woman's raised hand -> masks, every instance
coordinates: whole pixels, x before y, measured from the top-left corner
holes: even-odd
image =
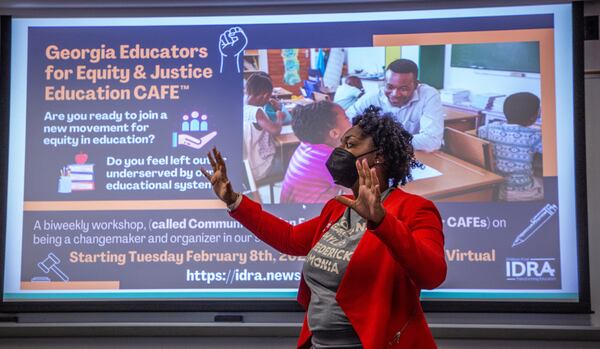
[[[214,191],[217,196],[228,205],[234,204],[239,194],[233,191],[232,186],[227,176],[226,166],[220,152],[214,146],[211,152],[207,154],[213,171],[212,175],[202,167],[200,169],[206,178],[210,181]]]
[[[355,161],[359,176],[359,182],[358,195],[354,200],[343,196],[337,196],[336,200],[356,211],[361,216],[367,220],[377,225],[381,222],[385,215],[385,210],[381,202],[380,184],[376,173],[375,168],[370,168],[366,159],[362,159],[362,163],[360,160]]]

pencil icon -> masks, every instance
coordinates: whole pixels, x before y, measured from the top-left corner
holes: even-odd
[[[534,217],[530,219],[530,223],[521,233],[517,235],[512,244],[512,248],[523,243],[527,240],[553,216],[559,210],[555,204],[546,204]]]

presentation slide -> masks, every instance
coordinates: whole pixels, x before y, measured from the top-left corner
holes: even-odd
[[[211,169],[207,153],[216,146],[224,156],[233,187],[291,224],[299,224],[319,214],[324,203],[345,189],[334,185],[323,164],[333,148],[320,137],[332,126],[323,115],[321,124],[293,124],[294,109],[327,100],[343,106],[350,121],[365,99],[386,99],[386,66],[399,58],[413,61],[420,69],[407,108],[430,108],[408,112],[400,122],[412,133],[432,126],[422,119],[422,114],[440,122],[441,146],[415,140],[416,157],[424,166],[413,171],[413,180],[400,189],[434,200],[443,218],[448,276],[440,288],[422,292],[423,300],[466,300],[575,302],[579,301],[575,202],[571,4],[443,10],[283,15],[158,18],[14,18],[12,22],[9,159],[3,301],[7,302],[129,300],[295,300],[303,262],[331,272],[338,266],[315,255],[310,258],[282,254],[257,239],[230,216],[200,169]]]

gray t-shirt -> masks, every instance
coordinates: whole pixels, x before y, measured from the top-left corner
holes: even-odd
[[[354,333],[352,326],[335,298],[338,287],[347,268],[349,262],[357,246],[365,232],[367,224],[366,220],[359,215],[348,207],[338,221],[332,225],[329,229],[313,247],[308,254],[303,267],[304,278],[311,291],[311,298],[308,308],[308,325],[315,338],[324,331],[337,331]],[[382,202],[391,190],[391,187],[382,194]],[[348,339],[349,341],[358,340],[357,336]]]

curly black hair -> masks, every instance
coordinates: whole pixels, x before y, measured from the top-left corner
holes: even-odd
[[[330,130],[336,126],[336,116],[335,103],[328,101],[320,101],[315,103],[311,103],[307,105],[294,107],[292,114],[292,128],[295,134],[302,142],[314,144],[320,144],[324,143]]]
[[[413,146],[411,142],[413,137],[409,132],[405,130],[401,124],[394,120],[392,114],[388,113],[381,114],[381,108],[371,105],[361,114],[354,117],[353,122],[353,126],[359,126],[365,136],[370,136],[377,150],[377,154],[383,157],[387,176],[391,181],[393,186],[403,185],[412,180],[411,171],[412,168],[424,166],[415,159],[414,150]]]

